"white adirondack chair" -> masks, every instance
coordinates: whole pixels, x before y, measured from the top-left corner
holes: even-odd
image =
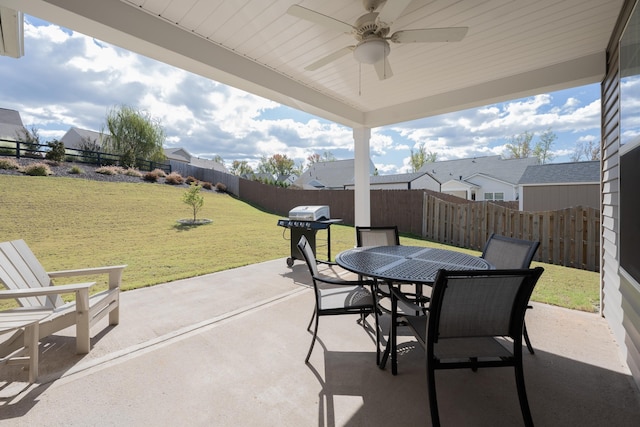
[[[21,311],[28,310],[48,309],[52,312],[38,323],[38,339],[43,338],[71,326],[76,325],[76,350],[78,354],[87,354],[90,350],[90,328],[105,315],[109,314],[109,325],[117,325],[119,321],[119,294],[123,271],[126,265],[109,266],[52,272],[47,273],[23,239],[0,243],[0,281],[9,289],[0,291],[0,299],[12,298],[17,300],[22,308],[0,311],[0,322],[20,318]],[[95,282],[54,286],[51,279],[59,277],[84,276],[97,274],[109,274],[109,289],[90,296],[89,291]],[[17,328],[17,332],[10,338],[0,344],[0,358],[24,346],[22,337],[26,328]],[[66,293],[75,293],[75,301],[66,303],[59,296]]]

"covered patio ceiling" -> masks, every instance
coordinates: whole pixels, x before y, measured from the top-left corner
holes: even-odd
[[[61,25],[107,42],[297,109],[355,128],[372,128],[517,98],[602,81],[605,68],[605,50],[624,0],[538,0],[534,2],[507,0],[442,1],[422,0],[391,0],[378,6],[377,12],[397,5],[401,10],[392,23],[389,35],[401,30],[449,27],[469,27],[466,35],[460,42],[390,43],[389,63],[393,76],[380,80],[373,65],[358,63],[350,52],[312,72],[304,69],[312,63],[357,42],[353,35],[344,33],[339,23],[333,28],[286,13],[293,4],[352,25],[366,12],[362,0],[235,0],[231,1],[197,0],[0,0],[0,5]]]

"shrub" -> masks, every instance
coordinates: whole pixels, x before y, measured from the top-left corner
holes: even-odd
[[[157,168],[152,171],[152,173],[155,173],[157,177],[160,177],[165,178],[167,175],[164,170]]]
[[[217,182],[215,186],[217,191],[220,192],[226,192],[227,189],[226,185],[220,182]]]
[[[180,174],[176,172],[173,172],[166,176],[165,181],[167,184],[174,185],[180,185],[184,183],[184,179]]]
[[[107,175],[117,175],[122,173],[123,171],[122,167],[116,166],[105,166],[98,168],[94,171],[97,173]]]
[[[83,174],[84,172],[84,171],[81,167],[77,165],[74,165],[70,168],[69,173],[72,174]]]
[[[0,158],[0,169],[11,170],[17,170],[19,169],[19,165],[15,160],[11,159],[4,159]]]
[[[154,170],[155,171],[147,172],[143,177],[144,181],[153,182],[157,182],[159,177],[158,173]]]
[[[46,176],[54,174],[50,169],[48,165],[44,163],[35,163],[25,166],[22,171],[26,174],[32,176]]]
[[[187,184],[192,185],[190,184],[194,183],[198,184],[198,180],[192,176],[188,176],[185,181]]]
[[[124,175],[129,176],[141,178],[142,177],[142,173],[139,170],[131,168],[129,168],[124,171]]]
[[[213,184],[209,182],[202,182],[201,184],[203,188],[207,189],[208,190],[212,190],[213,188]]]
[[[65,160],[66,151],[65,150],[64,144],[62,141],[54,140],[47,143],[50,149],[45,155],[45,159],[50,160],[56,162],[61,162]]]

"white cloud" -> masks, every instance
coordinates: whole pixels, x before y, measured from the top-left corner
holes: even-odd
[[[27,17],[25,24],[25,56],[19,60],[0,56],[0,79],[3,83],[3,100],[0,107],[19,110],[26,126],[36,126],[44,139],[59,138],[72,126],[101,131],[107,111],[112,107],[123,104],[145,111],[160,121],[167,134],[166,146],[183,147],[193,154],[202,157],[221,155],[226,161],[245,160],[255,166],[262,156],[285,154],[300,164],[311,154],[329,152],[338,158],[353,158],[353,137],[351,129],[282,106],[273,102],[152,60],[54,25],[34,25],[37,20]],[[599,133],[600,111],[599,90],[582,90],[562,91],[414,121],[372,130],[371,155],[380,173],[409,172],[409,151],[424,142],[427,150],[437,152],[440,160],[486,155],[502,154],[509,137],[526,131],[541,132],[550,127],[558,136],[554,152],[563,153],[579,141]]]

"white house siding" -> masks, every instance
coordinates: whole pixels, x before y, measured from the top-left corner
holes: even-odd
[[[411,182],[411,189],[425,189],[437,192],[440,192],[440,184],[433,178],[429,174],[425,174]]]
[[[640,388],[640,290],[621,275],[619,268],[618,236],[619,230],[619,120],[619,79],[618,42],[625,24],[630,16],[635,0],[627,0],[621,13],[621,17],[609,43],[608,53],[607,74],[601,86],[602,112],[602,134],[601,189],[602,199],[601,258],[601,291],[602,313],[606,318],[619,345],[623,359],[627,362],[636,383]]]
[[[504,193],[504,201],[516,201],[517,191],[514,185],[497,180],[481,175],[477,175],[469,178],[469,181],[480,187],[476,192],[476,200],[480,201],[484,200],[484,193]]]

